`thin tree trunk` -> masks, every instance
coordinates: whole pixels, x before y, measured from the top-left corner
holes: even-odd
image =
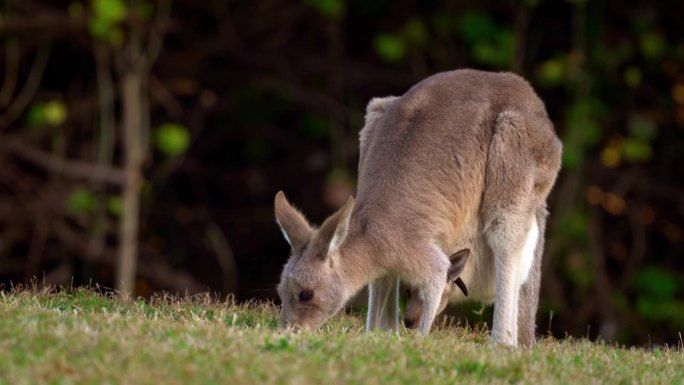
[[[125,183],[123,195],[123,207],[120,228],[119,260],[116,285],[120,295],[126,297],[133,293],[135,286],[135,277],[138,243],[138,234],[140,199],[140,191],[142,179],[141,171],[144,152],[143,143],[142,120],[142,75],[140,70],[134,67],[122,76],[123,124],[124,157],[125,169]]]

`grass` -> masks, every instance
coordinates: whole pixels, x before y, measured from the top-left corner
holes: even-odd
[[[680,348],[626,349],[609,344],[570,339],[564,340],[545,339],[529,350],[514,350],[488,345],[486,332],[448,326],[437,327],[429,337],[421,338],[405,331],[398,335],[379,333],[365,334],[361,318],[345,315],[337,316],[319,332],[294,334],[277,330],[277,307],[265,303],[242,305],[214,302],[205,297],[187,298],[159,298],[148,301],[123,301],[85,289],[59,291],[16,290],[0,294],[0,384],[327,384],[451,384],[455,383],[604,384],[684,384],[684,353]]]

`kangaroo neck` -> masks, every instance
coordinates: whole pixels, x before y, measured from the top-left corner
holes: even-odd
[[[339,251],[340,257],[340,269],[342,277],[346,283],[347,294],[351,297],[370,282],[380,277],[386,273],[377,258],[377,251],[368,237],[363,235],[355,234],[351,234],[340,247]]]

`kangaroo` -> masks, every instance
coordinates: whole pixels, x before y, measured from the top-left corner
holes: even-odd
[[[538,228],[538,236],[534,250],[531,250],[534,234],[527,237],[523,254],[529,257],[529,253],[534,253],[529,276],[520,289],[520,295],[518,315],[518,344],[529,347],[535,343],[535,317],[538,304],[538,295],[541,279],[540,275],[544,241],[543,235],[545,230],[546,218],[548,214],[546,210],[541,209],[536,212],[536,221]],[[441,313],[446,307],[447,303],[463,303],[470,294],[470,298],[487,304],[494,303],[494,283],[485,281],[486,277],[478,278],[484,272],[471,264],[466,270],[465,258],[455,258],[456,254],[450,257],[452,264],[437,314]],[[409,329],[415,328],[422,314],[422,307],[417,295],[417,290],[412,288],[408,290],[404,324]],[[469,290],[464,281],[474,283],[470,287],[476,290]],[[485,245],[484,237],[480,236],[480,244]],[[458,253],[464,253],[470,250],[466,249]],[[466,260],[469,255],[465,254]]]
[[[282,272],[278,290],[281,301],[280,323],[282,327],[316,329],[341,309],[347,300],[368,283],[369,289],[369,308],[366,326],[368,331],[380,328],[397,330],[399,279],[416,288],[422,311],[417,327],[421,336],[429,333],[443,295],[450,263],[448,256],[465,245],[473,245],[464,273],[473,270],[478,279],[472,282],[478,293],[493,293],[495,306],[491,342],[518,346],[518,319],[534,319],[538,295],[540,263],[526,250],[539,239],[538,212],[542,212],[560,167],[561,144],[548,117],[543,103],[524,79],[511,73],[495,73],[472,70],[457,70],[433,75],[416,84],[403,95],[372,99],[367,106],[365,124],[360,133],[360,151],[356,199],[350,197],[346,204],[316,228],[279,191],[274,202],[276,219],[291,248],[291,254]]]

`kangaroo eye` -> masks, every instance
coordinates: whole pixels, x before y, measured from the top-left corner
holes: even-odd
[[[313,297],[314,295],[313,291],[309,290],[304,290],[300,292],[298,297],[301,302],[306,302],[310,301]]]

